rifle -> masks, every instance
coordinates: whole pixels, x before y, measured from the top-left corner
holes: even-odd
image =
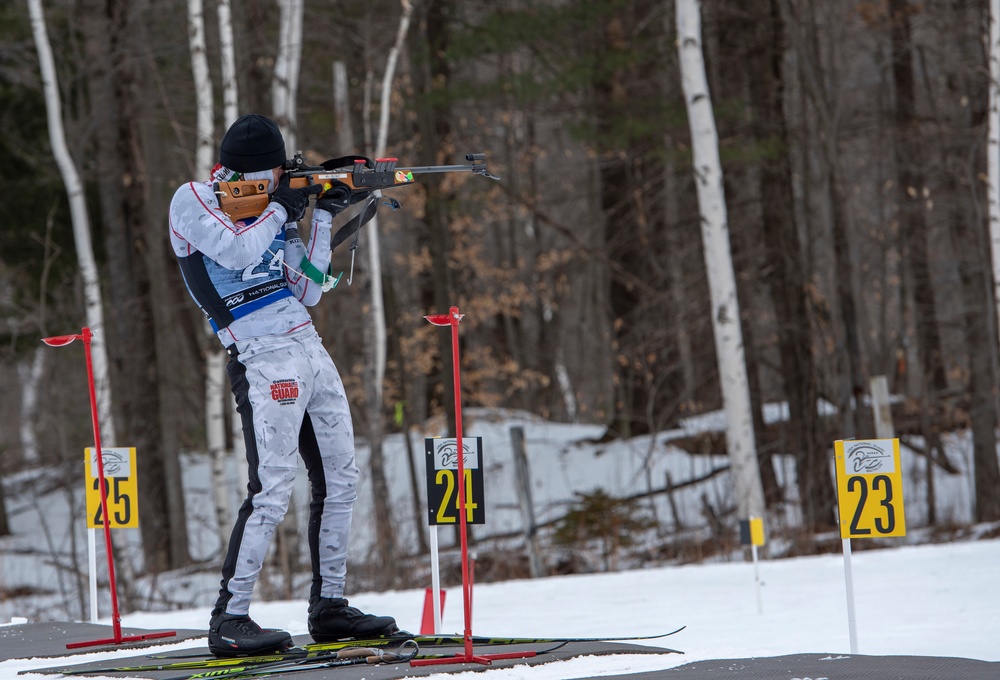
[[[415,175],[434,173],[468,172],[499,180],[487,171],[485,153],[465,154],[468,164],[410,167],[397,167],[397,158],[386,158],[376,159],[373,164],[365,158],[352,156],[329,160],[318,166],[306,166],[300,152],[282,166],[290,178],[289,183],[292,188],[302,188],[315,185],[323,186],[322,194],[335,189],[341,191],[345,188],[349,191],[352,200],[378,190],[410,185],[416,182]],[[214,190],[219,199],[222,210],[233,220],[261,215],[269,202],[267,181],[237,180],[226,182],[215,182]],[[398,207],[398,202],[392,201],[393,207]]]

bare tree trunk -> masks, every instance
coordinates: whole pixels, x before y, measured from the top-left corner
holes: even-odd
[[[388,484],[385,475],[383,447],[383,385],[385,377],[387,346],[378,221],[377,216],[368,223],[367,233],[370,273],[370,312],[365,315],[366,334],[372,341],[366,344],[369,353],[367,391],[370,458],[376,526],[378,559],[383,568],[376,571],[375,586],[383,590],[394,587],[397,582],[397,550]],[[397,60],[407,34],[413,8],[409,0],[401,0],[402,12],[395,42],[389,53],[382,81],[377,138],[373,156],[379,158],[385,156],[386,151],[393,82]]]
[[[419,554],[427,554],[428,544],[426,526],[426,517],[420,495],[420,485],[423,478],[417,469],[417,460],[424,458],[416,453],[413,446],[411,434],[411,408],[409,398],[412,388],[408,379],[407,353],[403,351],[400,340],[407,332],[403,325],[404,316],[400,311],[393,286],[389,284],[386,288],[386,318],[394,321],[389,348],[400,378],[400,402],[398,406],[399,422],[404,438],[412,508],[412,518],[414,525],[414,534],[417,538]]]
[[[132,58],[144,36],[143,3],[110,0],[101,4],[101,11],[89,12],[80,22],[87,34],[104,38],[88,41],[90,123],[96,133],[97,180],[108,264],[109,300],[115,313],[108,327],[116,341],[110,348],[116,385],[119,434],[140,451],[143,471],[138,477],[141,496],[140,521],[146,569],[153,572],[184,566],[189,560],[183,493],[176,448],[167,448],[161,409],[162,386],[159,361],[155,287],[166,287],[153,278],[164,273],[164,252],[161,226],[162,212],[153,218],[150,208],[151,187],[140,123],[143,119],[143,74],[139,68],[140,61]]]
[[[907,0],[890,0],[889,10],[892,56],[892,77],[896,96],[894,110],[894,151],[898,177],[897,182],[898,224],[904,258],[909,268],[914,300],[915,345],[922,372],[921,389],[921,408],[933,414],[947,385],[942,347],[938,324],[936,304],[928,253],[936,246],[930,238],[927,213],[930,209],[927,197],[929,192],[923,172],[926,163],[923,151],[926,142],[917,112],[910,17],[914,9]],[[922,418],[929,462],[934,458],[933,452],[942,446],[940,429],[936,418]],[[933,466],[928,467],[928,525],[936,522],[933,499]]]
[[[961,0],[953,5],[957,12],[950,17],[959,28],[955,31],[960,58],[956,65],[961,70],[950,79],[952,102],[959,102],[962,96],[968,97],[968,104],[957,107],[956,128],[946,147],[947,186],[954,192],[952,220],[962,290],[969,379],[969,412],[973,437],[976,499],[975,518],[981,522],[1000,520],[1000,463],[997,452],[997,408],[995,384],[997,372],[997,339],[991,314],[994,309],[993,286],[989,280],[990,266],[985,255],[989,246],[985,241],[984,218],[979,192],[981,167],[986,162],[982,155],[981,131],[988,117],[988,83],[981,70],[991,56],[983,53],[982,29],[990,18],[980,2]]]
[[[968,363],[969,382],[968,386],[969,414],[973,443],[975,506],[975,520],[981,522],[991,522],[1000,519],[1000,466],[997,455],[997,421],[995,385],[993,379],[996,369],[996,339],[990,332],[992,319],[982,311],[989,308],[991,287],[988,276],[989,268],[985,255],[987,245],[983,241],[983,234],[977,227],[981,222],[970,214],[969,204],[972,200],[966,199],[964,206],[955,202],[952,219],[955,249],[960,258],[958,267],[963,303],[963,317]],[[965,195],[967,187],[959,187],[953,186],[956,198]],[[933,460],[933,450],[927,446],[928,459]],[[971,166],[966,176],[972,178]]]
[[[10,526],[8,520],[8,516],[6,506],[4,485],[0,483],[0,537],[10,535]],[[39,347],[36,352],[43,351]],[[7,472],[5,469],[3,472]]]
[[[677,321],[672,329],[674,343],[677,347],[680,379],[680,387],[677,399],[681,412],[693,410],[695,402],[695,364],[692,334],[684,316],[684,302],[686,287],[684,279],[684,259],[681,255],[686,237],[680,229],[667,229],[665,234],[667,259],[665,263],[669,279],[669,303],[679,311]],[[678,169],[672,161],[668,160],[664,170],[665,220],[667,224],[677,224],[679,220],[678,193],[679,189]],[[669,148],[669,144],[665,143],[665,148]]]
[[[819,129],[819,157],[825,178],[837,274],[835,281],[843,331],[843,345],[838,344],[839,370],[838,408],[841,412],[841,435],[846,438],[857,436],[856,410],[859,400],[865,391],[865,380],[862,372],[854,284],[854,263],[850,251],[850,229],[845,208],[845,200],[837,150],[839,113],[825,83],[815,23],[814,9],[810,0],[804,0],[800,5],[801,14],[797,16],[789,0],[778,0],[784,22],[798,61],[805,91],[815,110]]]
[[[982,313],[984,292],[990,289],[986,275],[987,268],[979,235],[965,215],[955,215],[957,252],[964,254],[958,269],[962,287],[966,342],[969,359],[969,413],[973,439],[974,458],[975,518],[982,523],[1000,520],[1000,468],[997,457],[997,420],[993,376],[995,369],[996,346],[989,331],[989,316]],[[928,447],[929,460],[933,460],[933,451]]]
[[[4,491],[1,484],[0,486],[0,536],[6,536],[10,535],[10,531],[6,508]]]
[[[226,398],[225,379],[226,355],[207,322],[204,326],[208,339],[204,357],[205,367],[205,412],[206,446],[211,465],[213,497],[220,554],[224,554],[233,520],[226,467],[227,459],[226,450],[225,407],[230,401]],[[187,0],[189,47],[193,76],[197,115],[195,180],[206,181],[210,176],[216,154],[214,138],[214,99],[207,54],[202,0]],[[224,9],[220,4],[220,32],[225,44],[225,32],[221,22]],[[223,65],[228,60],[223,50]]]
[[[337,155],[346,153],[355,147],[353,128],[351,121],[348,94],[348,81],[345,62],[336,60],[333,64],[333,89],[334,111],[334,124],[336,132]]]
[[[418,4],[421,40],[413,41],[414,48],[420,52],[412,59],[416,65],[412,75],[418,99],[416,103],[420,145],[419,155],[422,165],[432,165],[444,162],[441,151],[451,134],[449,106],[442,96],[451,79],[450,66],[444,57],[449,44],[450,18],[453,8],[453,0],[430,0]],[[424,185],[427,197],[426,214],[428,233],[427,245],[431,259],[430,285],[420,301],[427,311],[436,313],[445,311],[455,302],[452,298],[454,291],[453,276],[447,261],[452,247],[449,231],[451,194],[444,190],[439,175],[428,175]],[[439,381],[428,381],[429,401],[437,401],[447,415],[454,413],[454,396],[450,386],[453,372],[451,352],[443,351],[440,355]],[[454,435],[454,421],[449,421],[449,434]]]
[[[302,47],[303,0],[279,0],[280,16],[278,53],[275,61],[272,85],[272,105],[276,122],[281,129],[287,152],[293,155],[297,149],[297,118],[296,114],[297,96]]]
[[[935,402],[939,393],[947,388],[928,253],[935,245],[929,240],[927,220],[927,188],[923,170],[926,164],[923,154],[924,141],[916,108],[914,83],[913,52],[910,25],[911,4],[906,0],[890,0],[891,41],[892,45],[892,75],[896,96],[895,107],[894,148],[897,171],[898,220],[905,256],[910,266],[914,291],[916,338],[917,349],[925,377],[924,383],[930,391],[922,396],[926,402]]]
[[[31,465],[38,465],[40,461],[35,425],[36,410],[39,392],[39,384],[43,374],[45,362],[45,350],[41,347],[35,349],[30,362],[18,365],[18,376],[22,387],[21,406],[20,441],[24,463]]]
[[[286,153],[293,154],[297,151],[297,96],[302,47],[303,0],[279,0],[280,15],[279,28],[279,43],[274,67],[271,90],[274,119],[281,129],[286,148]],[[298,512],[295,498],[297,494],[293,492],[288,511],[277,532],[276,554],[284,576],[284,590],[286,598],[292,595],[292,574],[297,571],[301,556]]]
[[[219,540],[219,556],[224,557],[230,532],[234,521],[227,468],[225,407],[230,403],[226,396],[226,352],[220,347],[215,337],[210,337],[208,346],[205,353],[205,411],[207,452],[211,463],[212,492],[215,509],[216,529]]]
[[[38,54],[45,100],[50,143],[67,191],[77,255],[83,287],[86,324],[94,334],[91,345],[96,398],[103,439],[108,442],[116,441],[116,431],[111,409],[112,401],[100,282],[92,246],[89,220],[82,183],[75,164],[69,152],[61,116],[62,106],[52,52],[47,32],[41,0],[29,0],[28,4],[34,40]]]
[[[807,296],[808,281],[803,266],[803,251],[795,216],[792,171],[788,154],[780,153],[761,161],[760,185],[764,244],[767,255],[769,288],[775,311],[783,388],[789,407],[789,449],[795,457],[804,526],[812,528],[830,525],[833,520],[834,497],[827,462],[828,443],[821,440],[817,409],[818,386]],[[785,113],[785,83],[784,54],[787,42],[776,1],[771,0],[748,17],[747,32],[754,39],[751,56],[747,63],[754,114],[754,132],[757,139],[786,150],[790,145]],[[779,488],[765,486],[769,503],[778,500]]]
[[[726,439],[739,514],[741,518],[764,517],[765,506],[757,457],[738,303],[730,249],[726,207],[716,128],[705,72],[701,41],[700,0],[677,0],[676,7],[679,58],[692,142],[694,167],[706,264],[712,300],[712,318],[727,425]]]
[[[206,50],[203,7],[202,0],[188,0],[188,19],[189,45],[195,90],[197,118],[196,167],[196,181],[206,181],[215,162],[216,153],[213,118],[213,91],[208,64]]]
[[[46,349],[38,346],[29,365],[18,365],[18,374],[23,388],[20,413],[21,420],[19,436],[22,452],[23,461],[29,465],[38,465],[41,461],[36,429],[37,411],[40,384],[44,373]],[[49,335],[46,320],[46,305],[48,286],[48,278],[53,260],[52,235],[54,226],[53,213],[49,212],[46,222],[44,243],[45,257],[40,277],[39,306],[37,315],[37,326],[43,337]]]
[[[661,355],[665,353],[666,338],[658,338],[657,326],[648,326],[646,320],[663,312],[656,307],[661,269],[657,260],[660,222],[664,213],[649,188],[657,185],[645,179],[660,177],[660,159],[644,154],[647,145],[658,144],[660,137],[648,131],[622,129],[621,121],[627,118],[632,98],[645,90],[646,75],[626,63],[637,55],[630,38],[639,28],[638,14],[651,8],[652,3],[625,2],[625,11],[600,16],[600,36],[593,46],[599,61],[610,65],[591,73],[594,101],[594,122],[599,140],[597,144],[603,248],[607,255],[610,274],[607,293],[614,370],[611,419],[605,436],[627,438],[656,431],[656,423],[670,411],[657,401]]]
[[[232,23],[231,0],[218,0],[218,6],[217,10],[220,36],[220,49],[223,96],[223,114],[224,124],[227,129],[239,116],[238,105],[238,84],[236,79],[234,37]]]
[[[225,470],[224,462],[227,458],[233,461],[236,472],[235,480],[244,480],[248,477],[245,444],[243,437],[242,422],[234,395],[223,385],[221,398],[228,408],[232,449],[229,456],[224,450],[219,459],[213,458],[213,478],[218,488],[226,493],[217,495],[216,502],[224,502],[224,509],[220,513],[217,505],[217,511],[220,551],[226,551],[229,529],[233,524],[231,497],[226,477],[222,476]],[[219,0],[218,9],[222,85],[223,91],[223,121],[226,129],[239,117],[238,100],[238,85],[235,66],[235,44],[230,0]],[[224,365],[226,355],[220,349],[217,355]],[[212,337],[211,344],[212,351],[217,348]],[[228,377],[223,366],[220,376]],[[214,370],[209,367],[210,359],[205,370]]]
[[[989,233],[991,245],[994,303],[997,307],[995,314],[998,324],[1000,324],[1000,0],[989,0],[989,32],[987,46],[987,55],[990,76],[988,94],[987,168],[988,172],[987,183]],[[931,457],[928,464],[932,470]],[[984,484],[988,484],[990,480],[984,479]]]

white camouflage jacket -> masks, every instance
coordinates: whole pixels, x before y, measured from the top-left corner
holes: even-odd
[[[172,198],[169,210],[170,240],[190,294],[202,309],[224,346],[260,337],[289,333],[311,324],[311,318],[305,307],[315,305],[322,297],[322,286],[303,275],[300,264],[305,256],[319,272],[326,272],[330,261],[331,214],[324,210],[314,209],[308,247],[300,239],[295,223],[285,224],[288,215],[282,205],[271,202],[259,217],[233,222],[222,210],[211,183],[190,182],[180,187]]]

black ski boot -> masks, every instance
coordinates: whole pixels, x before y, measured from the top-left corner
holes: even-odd
[[[393,617],[365,614],[356,608],[348,605],[348,600],[343,598],[314,598],[310,600],[308,619],[308,629],[315,642],[328,642],[346,638],[360,638],[392,635],[399,630]]]
[[[222,612],[215,615],[211,619],[208,638],[209,649],[214,655],[222,657],[231,657],[282,651],[292,646],[291,636],[287,632],[273,629],[263,629],[247,615],[235,615]]]

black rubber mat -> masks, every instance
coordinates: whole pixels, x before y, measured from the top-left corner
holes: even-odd
[[[1000,663],[961,658],[943,657],[847,655],[813,653],[761,658],[711,660],[695,662],[667,670],[630,675],[629,680],[792,680],[919,680],[1000,680]]]
[[[786,656],[698,661],[659,671],[617,675],[624,680],[979,680],[1000,680],[1000,663],[961,658],[941,657],[852,655],[821,653],[805,653]],[[552,663],[588,655],[639,654],[668,654],[671,650],[632,644],[597,642],[575,642],[533,657],[492,660],[489,665],[468,662],[412,667],[408,664],[357,665],[332,669],[316,668],[287,675],[296,680],[315,680],[334,677],[340,680],[394,680],[443,673]],[[178,630],[173,637],[116,645],[66,650],[65,643],[105,639],[112,636],[111,627],[84,623],[40,623],[0,627],[0,660],[40,657],[68,656],[74,651],[81,653],[118,648],[157,645],[203,637],[204,631]],[[29,672],[55,674],[71,665],[91,675],[109,674],[108,669],[118,666],[154,664],[170,659],[151,659],[146,654],[134,653],[103,661],[75,664],[68,658],[58,666],[34,669]],[[484,655],[510,651],[545,650],[550,644],[474,648],[474,653]],[[128,672],[122,677],[159,679],[178,676],[183,670]],[[202,643],[169,653],[165,656],[183,656],[207,651]],[[449,654],[464,654],[463,648],[436,647],[425,651]],[[123,628],[123,635],[140,635],[154,631]],[[295,637],[296,644],[309,643],[309,636]]]
[[[159,631],[129,628],[121,628],[122,638],[132,637],[161,632],[174,632],[174,636],[145,640],[140,640],[113,644],[89,646],[71,650],[65,646],[69,643],[79,643],[114,639],[113,628],[109,625],[69,622],[48,622],[0,626],[0,661],[21,658],[67,656],[73,654],[112,649],[127,649],[166,644],[205,636],[207,631],[163,629]]]

